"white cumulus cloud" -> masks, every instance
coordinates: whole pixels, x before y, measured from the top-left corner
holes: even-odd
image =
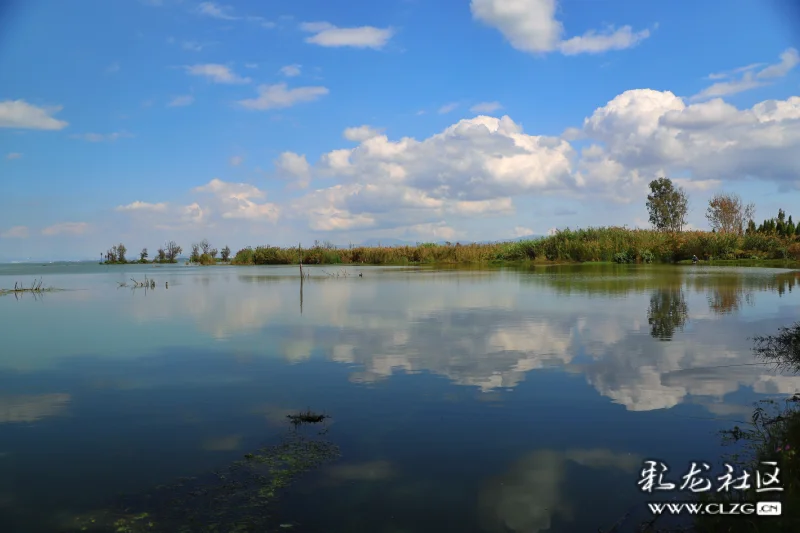
[[[311,175],[311,168],[305,156],[291,152],[283,152],[275,162],[276,169],[278,170],[279,174],[293,180],[300,188],[304,188],[308,186]]]
[[[563,40],[564,29],[563,23],[556,18],[558,4],[557,0],[471,0],[470,8],[474,18],[500,31],[514,48],[525,52],[540,53],[559,51],[566,55],[573,55],[583,53],[594,53],[631,48],[650,36],[650,31],[646,29],[635,31],[629,26],[623,26],[617,29],[609,27],[602,31],[590,30],[580,36]]]
[[[0,238],[27,238],[29,235],[29,229],[25,226],[14,226],[5,231],[0,234]]]
[[[6,100],[0,102],[0,128],[32,129],[45,130],[60,130],[68,126],[67,122],[54,118],[52,115],[60,111],[62,106],[40,107],[30,104],[23,100]]]
[[[767,85],[774,79],[784,77],[800,63],[800,55],[796,49],[788,48],[780,56],[780,62],[765,66],[762,62],[734,69],[729,72],[710,74],[707,79],[727,81],[719,81],[707,87],[692,97],[690,101],[700,101],[718,97],[736,94]]]
[[[102,133],[90,133],[74,134],[70,135],[70,138],[83,140],[96,143],[101,142],[113,142],[121,138],[129,138],[134,136],[126,131],[121,131],[119,132],[113,132],[104,134]]]
[[[166,211],[167,207],[167,203],[150,203],[139,201],[135,201],[129,204],[117,206],[114,210],[121,211],[150,211],[161,212]]]
[[[224,84],[246,84],[251,82],[251,79],[247,77],[242,77],[236,74],[227,66],[220,64],[198,64],[194,65],[186,66],[184,68],[188,74],[195,76],[205,77],[215,83]]]
[[[328,94],[329,90],[325,87],[321,86],[308,86],[289,89],[285,83],[270,85],[262,85],[258,87],[258,98],[239,100],[239,105],[247,109],[256,110],[266,110],[290,107],[298,103],[314,101]]]
[[[314,34],[306,38],[306,42],[326,47],[346,47],[379,49],[384,47],[394,34],[394,30],[390,28],[381,28],[370,26],[366,26],[347,28],[341,28],[327,22],[305,22],[300,25],[300,30]]]
[[[380,135],[382,131],[367,125],[362,125],[362,126],[346,128],[343,133],[344,138],[351,141],[362,142]]]
[[[255,221],[277,222],[280,210],[276,204],[268,203],[259,203],[254,200],[261,200],[266,196],[264,192],[251,184],[226,182],[215,178],[205,185],[195,188],[195,192],[210,193],[218,201],[222,219],[243,219]]]
[[[166,105],[169,107],[180,107],[187,106],[191,105],[194,101],[194,97],[191,95],[182,95],[174,98]]]
[[[201,15],[222,20],[236,20],[239,19],[231,14],[232,8],[226,6],[222,6],[213,2],[202,2],[196,7],[196,12]]]
[[[295,77],[300,75],[302,66],[298,64],[288,65],[284,66],[280,69],[280,73],[287,77]]]
[[[534,234],[534,232],[531,228],[520,226],[516,226],[514,229],[513,233],[514,237],[521,237]]]
[[[85,233],[89,228],[89,224],[84,222],[65,222],[52,225],[43,229],[41,234],[48,236],[52,236],[65,234],[72,235],[79,235]]]
[[[499,102],[493,101],[491,102],[483,102],[473,105],[470,109],[473,113],[477,113],[481,114],[486,113],[492,113],[502,108],[502,106]]]

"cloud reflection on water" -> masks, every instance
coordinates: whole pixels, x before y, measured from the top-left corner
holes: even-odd
[[[225,340],[224,348],[241,358],[278,355],[298,364],[320,354],[332,361],[361,366],[352,370],[351,381],[376,384],[397,372],[429,372],[447,377],[454,383],[490,391],[516,387],[530,371],[553,367],[580,374],[601,394],[631,410],[641,411],[671,407],[687,401],[703,405],[721,405],[725,396],[745,386],[763,394],[791,394],[800,388],[800,378],[776,375],[768,366],[740,366],[754,363],[749,336],[771,333],[798,315],[797,276],[776,271],[699,268],[595,268],[583,266],[519,271],[416,272],[402,269],[362,269],[366,277],[326,278],[319,268],[309,268],[313,278],[304,282],[304,311],[299,310],[300,284],[294,268],[232,269],[222,267],[178,276],[185,281],[140,297],[125,296],[126,303],[105,314],[104,336],[124,335],[134,321],[139,345],[132,348],[122,341],[103,357],[135,357],[166,345],[206,347],[209,339]],[[78,322],[72,329],[85,333],[47,355],[54,360],[73,354],[92,354],[98,347],[91,340],[96,327]],[[40,339],[26,339],[34,352]],[[0,361],[13,367],[14,359]]]
[[[55,393],[51,394],[0,396],[0,423],[31,423],[49,417],[59,416],[65,413],[71,398],[69,394]]]
[[[568,463],[574,463],[581,466],[596,469],[615,469],[628,474],[633,474],[642,463],[642,458],[629,454],[618,454],[604,449],[578,450],[565,451],[547,450],[534,451],[515,461],[505,473],[488,481],[479,496],[480,515],[484,529],[489,533],[535,533],[551,530],[553,520],[556,516],[566,521],[572,521],[576,510],[573,506],[580,503],[565,496]]]

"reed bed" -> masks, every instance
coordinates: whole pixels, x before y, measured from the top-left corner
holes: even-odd
[[[312,248],[264,246],[244,248],[237,253],[231,263],[237,265],[289,265],[293,264],[320,265],[358,264],[381,265],[490,263],[495,262],[605,262],[628,263],[671,263],[689,260],[695,255],[702,260],[775,260],[800,261],[800,243],[797,239],[763,234],[736,235],[699,231],[673,233],[617,227],[600,227],[574,230],[561,230],[550,236],[531,240],[482,244],[438,244],[422,243],[415,246],[387,246],[338,248],[331,246],[317,245]]]

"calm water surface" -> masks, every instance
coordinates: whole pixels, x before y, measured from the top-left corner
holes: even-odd
[[[800,378],[778,374],[753,359],[751,336],[771,334],[800,317],[796,275],[781,270],[700,267],[576,266],[512,270],[422,270],[398,268],[349,269],[350,277],[326,277],[336,267],[310,268],[312,277],[301,285],[296,268],[272,267],[103,266],[87,264],[0,265],[0,288],[42,277],[44,284],[70,290],[44,294],[0,297],[0,520],[0,530],[23,533],[71,531],[77,517],[116,506],[118,496],[143,494],[183,476],[202,476],[290,433],[285,414],[308,408],[332,415],[321,438],[338,446],[342,456],[299,477],[282,495],[276,521],[301,532],[509,532],[522,533],[591,531],[607,527],[645,500],[637,485],[644,458],[661,458],[682,475],[691,460],[717,462],[723,450],[717,432],[749,417],[755,399],[788,395],[800,389]],[[117,286],[146,276],[157,281],[155,291]]]

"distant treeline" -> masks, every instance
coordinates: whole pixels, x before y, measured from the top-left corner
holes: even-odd
[[[125,245],[121,243],[111,247],[108,251],[101,255],[101,263],[108,264],[159,263],[177,263],[177,257],[183,252],[182,248],[173,241],[169,241],[162,247],[157,250],[156,257],[149,261],[148,248],[143,248],[139,254],[139,260],[128,260],[126,255],[128,250]],[[225,246],[220,253],[216,248],[212,248],[207,239],[205,239],[199,243],[192,244],[192,252],[189,259],[190,262],[206,265],[213,264],[219,261],[225,262],[229,261],[231,251],[229,247]]]

